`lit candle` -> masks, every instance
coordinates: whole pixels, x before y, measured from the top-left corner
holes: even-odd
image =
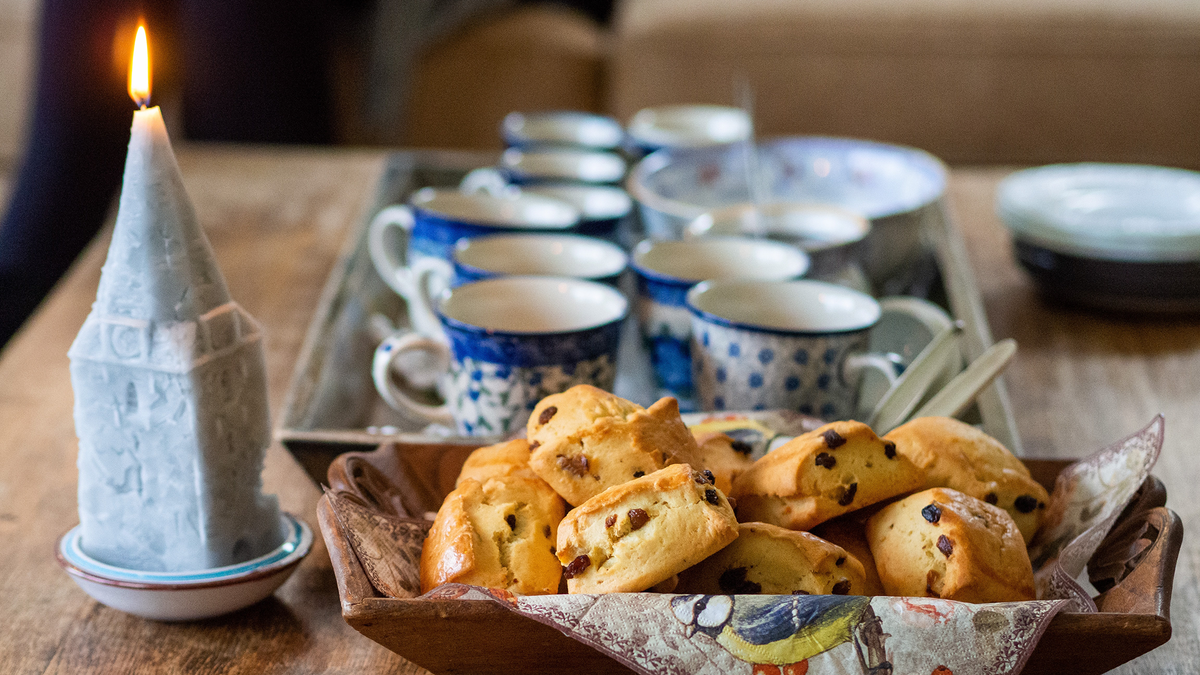
[[[149,108],[150,76],[144,28],[139,28],[130,75],[130,94],[142,109],[135,111],[116,223],[94,305],[69,352],[79,450],[79,510],[84,551],[102,562],[131,569],[161,571],[199,570],[242,562],[279,546],[282,535],[277,499],[261,494],[261,470],[270,432],[261,332],[258,323],[233,302],[185,191],[159,107]]]

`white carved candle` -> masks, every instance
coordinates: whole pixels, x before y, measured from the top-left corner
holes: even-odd
[[[262,338],[259,324],[233,301],[186,193],[159,108],[144,108],[149,96],[148,68],[143,89],[138,90],[136,66],[131,75],[131,92],[143,108],[135,112],[116,224],[93,307],[69,352],[75,400],[74,417],[79,443],[79,508],[83,549],[97,560],[120,567],[154,571],[189,571],[231,565],[266,553],[280,544],[282,533],[277,499],[261,493],[261,472],[270,429]],[[139,28],[139,40],[144,54],[144,34]]]

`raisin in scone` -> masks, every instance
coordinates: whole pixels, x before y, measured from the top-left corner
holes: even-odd
[[[645,476],[608,489],[573,509],[561,523],[558,533],[558,558],[564,567],[569,593],[639,592],[650,589],[720,550],[738,537],[737,521],[727,499],[713,484],[711,476],[684,464],[676,464]]]
[[[831,423],[796,438],[768,453],[735,480],[731,496],[737,503],[739,520],[765,522],[796,530],[808,530],[829,519],[922,487],[922,473],[911,461],[897,453],[894,445],[879,438],[867,425],[852,421]]]
[[[565,505],[560,497],[540,479],[510,475],[483,481],[466,477],[444,500],[422,549],[421,574],[422,591],[427,592],[440,584],[454,582],[504,589],[525,595],[557,593],[560,584],[561,567],[554,553],[558,527],[565,513]]]
[[[889,432],[884,438],[896,443],[897,450],[923,470],[926,477],[924,488],[948,487],[989,503],[1007,511],[1019,528],[1025,543],[1029,543],[1041,524],[1049,497],[1046,489],[1032,478],[1025,465],[998,441],[972,426],[949,417],[926,417],[913,420]]]
[[[865,584],[860,594],[870,596],[877,596],[885,594],[875,566],[875,561],[868,544],[866,536],[866,523],[855,517],[856,513],[824,522],[813,530],[812,534],[844,549],[858,560],[863,566]]]
[[[467,478],[472,478],[485,483],[488,479],[514,475],[539,479],[529,466],[530,454],[528,442],[523,438],[509,441],[476,449],[466,458],[456,482],[456,488]]]
[[[608,488],[657,471],[668,465],[684,463],[700,467],[696,442],[680,417],[677,401],[673,398],[663,398],[647,409],[592,386],[578,385],[564,392],[546,397],[537,404],[529,418],[527,434],[531,449],[530,468],[572,505],[579,505]]]
[[[718,595],[725,594],[757,594],[864,595],[866,586],[862,563],[844,549],[809,533],[794,531],[768,524],[752,522],[739,524],[737,540],[681,574],[677,593]]]
[[[755,463],[750,458],[751,448],[747,443],[737,441],[722,432],[694,432],[693,435],[699,447],[699,465],[711,471],[714,475],[718,489],[727,494],[731,491],[733,481]]]
[[[883,587],[889,595],[934,597],[976,603],[1030,600],[1035,598],[1033,573],[1024,542],[1017,527],[1006,511],[952,489],[934,488],[910,496],[886,507],[868,521],[867,537]]]

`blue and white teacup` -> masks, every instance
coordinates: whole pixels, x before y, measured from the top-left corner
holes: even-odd
[[[789,409],[831,420],[848,419],[854,415],[861,376],[868,369],[877,370],[892,384],[898,376],[894,362],[887,355],[868,352],[868,332],[882,315],[879,303],[871,296],[839,285],[813,280],[784,281],[714,280],[697,285],[686,295],[693,328],[694,376],[698,402],[703,411]]]
[[[638,281],[637,312],[643,339],[649,352],[659,386],[668,394],[676,396],[686,408],[692,394],[691,319],[685,300],[689,290],[699,282],[709,279],[753,279],[786,280],[803,276],[809,267],[809,256],[795,247],[777,242],[739,237],[711,237],[686,241],[643,241],[635,248],[631,265],[636,272]]]
[[[628,263],[628,255],[616,245],[597,238],[566,234],[513,234],[472,238],[458,241],[453,257],[453,285],[458,286],[482,279],[513,275],[570,277],[598,282],[616,286]]]
[[[740,108],[714,105],[697,104],[693,105],[674,105],[646,108],[639,111],[631,118],[628,127],[628,136],[631,154],[638,157],[666,148],[689,148],[749,141],[752,135],[752,122],[746,111]]]
[[[432,422],[454,427],[465,436],[504,436],[522,427],[539,399],[582,383],[612,390],[621,323],[628,313],[628,303],[618,291],[608,285],[568,278],[512,276],[484,280],[445,290],[433,306],[441,327],[436,334],[400,333],[385,339],[376,350],[372,370],[373,381],[382,398],[395,409]],[[393,379],[395,360],[411,350],[433,353],[439,391],[445,403],[438,405],[420,403]]]
[[[613,118],[595,114],[577,111],[545,111],[528,113],[517,112],[509,113],[501,122],[501,134],[506,147],[527,148],[549,146],[572,147],[595,150],[610,151],[619,149],[624,140],[624,130]]]
[[[580,223],[574,230],[581,234],[598,237],[617,243],[619,224],[631,214],[633,207],[633,200],[624,189],[610,185],[597,185],[581,183],[538,183],[520,188],[509,184],[501,171],[493,166],[472,170],[461,181],[460,190],[467,192],[487,192],[495,195],[514,194],[519,190],[527,193],[561,200],[573,206],[580,211]]]
[[[832,205],[807,202],[772,202],[760,205],[742,203],[709,211],[686,225],[684,229],[685,238],[725,235],[762,236],[794,245],[808,253],[812,266],[805,278],[829,281],[870,293],[872,289],[861,264],[865,254],[865,240],[871,232],[871,224],[863,215]]]
[[[627,165],[624,159],[615,153],[572,149],[547,149],[525,150],[510,148],[502,154],[498,168],[508,183],[519,185],[568,182],[592,184],[617,184],[625,177]]]
[[[373,219],[368,228],[368,249],[375,268],[386,283],[409,303],[426,291],[420,288],[436,278],[437,261],[451,262],[454,245],[461,239],[492,234],[519,232],[562,232],[572,230],[579,222],[579,211],[563,201],[515,192],[502,194],[464,193],[458,190],[426,188],[413,193],[408,205],[395,205],[384,208]]]

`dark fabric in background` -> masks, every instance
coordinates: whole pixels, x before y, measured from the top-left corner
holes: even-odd
[[[321,144],[334,141],[328,50],[331,29],[341,17],[371,11],[372,0],[182,0],[150,2],[127,0],[43,0],[37,55],[34,102],[25,154],[15,177],[13,193],[0,228],[0,346],[8,341],[101,227],[120,182],[134,105],[127,93],[128,54],[114,53],[114,45],[132,44],[132,32],[140,16],[148,21],[155,80],[177,78],[182,93],[183,128],[189,140]],[[612,0],[557,0],[605,22],[611,13]]]

